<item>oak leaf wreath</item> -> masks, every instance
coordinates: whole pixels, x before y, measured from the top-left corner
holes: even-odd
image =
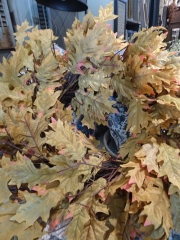
[[[125,42],[122,37],[117,38],[111,27],[107,22],[118,17],[113,14],[113,8],[111,3],[104,8],[100,7],[99,16],[95,17],[89,12],[80,23],[76,18],[65,38],[66,51],[61,57],[51,43],[57,39],[53,34],[52,29],[40,30],[30,27],[26,21],[22,25],[17,27],[16,40],[16,49],[7,61],[4,57],[0,67],[0,104],[0,150],[2,154],[0,162],[0,239],[9,240],[14,236],[18,236],[18,240],[30,239],[38,239],[44,234],[43,230],[48,221],[51,227],[50,232],[61,222],[69,220],[64,234],[68,240],[100,240],[133,239],[137,236],[145,239],[167,239],[170,233],[170,228],[180,232],[180,122],[180,58],[166,49],[166,30],[161,27],[153,27],[134,34],[130,42]],[[71,123],[73,110],[78,116],[84,115],[82,124],[93,129],[94,123],[107,125],[107,116],[115,111],[109,98],[115,91],[117,95],[117,100],[128,107],[128,120],[127,129],[130,133],[130,138],[120,147],[118,157],[113,159],[105,149],[98,148],[98,142],[92,135],[88,138]],[[67,74],[74,74],[75,77],[69,79]],[[69,96],[71,100],[69,105],[65,104]],[[124,54],[117,54],[123,50]]]

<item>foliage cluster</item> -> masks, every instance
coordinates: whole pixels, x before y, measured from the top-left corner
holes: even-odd
[[[53,48],[51,43],[56,39],[51,30],[40,30],[30,27],[26,21],[18,27],[18,31],[15,35],[17,43],[16,50],[8,61],[4,58],[0,66],[1,77],[0,82],[0,148],[3,155],[0,162],[0,239],[8,240],[17,235],[19,240],[40,238],[44,227],[49,219],[52,230],[60,221],[69,220],[65,233],[68,240],[100,240],[133,239],[137,236],[143,236],[143,239],[167,239],[170,229],[180,230],[180,146],[179,142],[180,134],[179,122],[180,114],[179,82],[180,78],[180,59],[167,50],[164,41],[166,37],[166,29],[155,27],[136,33],[128,44],[121,37],[117,38],[107,21],[115,18],[112,5],[110,3],[105,9],[100,8],[99,17],[94,17],[90,12],[85,16],[82,23],[76,19],[65,38],[66,52],[63,56],[59,56]],[[98,148],[98,142],[92,136],[88,138],[77,130],[75,126],[70,124],[72,116],[72,107],[78,116],[84,114],[83,124],[93,128],[95,122],[99,124],[106,124],[106,116],[115,111],[109,98],[114,90],[117,94],[118,100],[128,106],[128,123],[127,128],[131,135],[125,143],[120,147],[118,159],[114,159],[103,149]],[[70,106],[65,108],[62,102],[63,97],[74,84],[78,86]],[[66,79],[68,71],[81,75],[68,85]],[[122,56],[113,52],[126,49]]]

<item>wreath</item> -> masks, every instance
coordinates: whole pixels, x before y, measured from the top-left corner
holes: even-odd
[[[125,42],[122,37],[117,38],[111,27],[107,22],[117,17],[113,13],[113,8],[111,3],[104,8],[100,8],[98,17],[94,17],[90,12],[85,16],[82,23],[76,19],[72,25],[72,29],[68,30],[65,40],[66,50],[61,57],[53,44],[56,38],[50,29],[44,30],[30,27],[27,22],[17,27],[16,40],[16,48],[8,60],[4,58],[0,66],[1,75],[0,80],[0,149],[1,153],[0,168],[0,239],[9,240],[16,235],[19,240],[40,238],[44,234],[43,230],[48,222],[50,234],[62,222],[68,222],[63,235],[69,240],[90,239],[100,240],[133,239],[138,236],[144,239],[167,239],[172,228],[180,233],[180,196],[180,145],[179,141],[180,135],[179,121],[180,115],[180,58],[173,52],[169,52],[164,41],[167,34],[165,29],[161,27],[153,27],[134,34],[130,42]],[[113,106],[117,101],[127,107],[127,125],[126,130],[129,134],[126,140],[120,147],[116,156],[112,156],[103,148],[99,148],[99,142],[92,133],[88,137],[79,130],[75,124],[71,124],[74,111],[78,119],[83,114],[82,125],[90,129],[103,125],[107,126],[109,115],[118,112]],[[116,93],[116,102],[109,98]],[[74,74],[72,78],[68,78],[69,74]]]

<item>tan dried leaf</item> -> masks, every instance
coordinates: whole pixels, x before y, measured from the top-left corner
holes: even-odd
[[[12,194],[9,189],[8,187],[8,183],[11,177],[7,175],[5,170],[0,168],[0,193],[1,191],[0,198],[0,204],[3,203],[5,203],[9,201],[9,198]]]
[[[31,25],[30,27],[27,21],[24,21],[21,26],[17,25],[17,32],[15,33],[14,34],[17,42],[21,45],[24,43],[24,40],[27,36],[27,32],[25,32],[33,27]]]
[[[147,167],[148,172],[150,172],[154,170],[157,174],[159,170],[159,168],[157,162],[157,158],[158,148],[155,144],[154,146],[151,144],[144,144],[138,152],[136,152],[134,156],[138,158],[141,162],[142,166],[146,165]]]
[[[115,109],[111,106],[115,103],[113,102],[108,99],[111,95],[111,91],[107,90],[104,90],[100,93],[96,94],[92,91],[87,92],[80,90],[79,89],[76,93],[76,98],[73,98],[72,103],[73,108],[76,109],[78,117],[82,114],[84,115],[83,124],[88,126],[89,127],[94,128],[94,124],[95,122],[99,124],[102,123],[102,124],[106,124],[105,118],[107,114],[116,112],[115,111]]]
[[[38,222],[35,222],[33,226],[26,229],[25,222],[21,223],[20,224],[15,221],[10,221],[11,216],[13,216],[16,212],[20,205],[17,203],[12,203],[8,202],[8,203],[0,205],[0,238],[4,240],[10,240],[13,236],[17,236],[18,238],[18,240],[22,240],[29,239],[29,238],[31,235],[31,239],[40,238],[42,235],[42,228]]]
[[[58,118],[58,121],[50,124],[49,125],[53,130],[46,132],[47,139],[46,143],[51,144],[49,145],[54,146],[60,151],[59,154],[62,154],[74,160],[82,160],[86,152],[86,149],[81,141],[77,139],[77,137],[75,133],[71,128],[66,122],[64,123],[60,120]]]
[[[35,168],[34,165],[30,159],[29,159],[25,156],[23,156],[19,153],[17,153],[17,160],[16,162],[8,160],[3,157],[2,160],[3,172],[5,171],[8,180],[10,180],[9,184],[13,185],[17,185],[19,188],[21,184],[29,183],[28,184],[29,188],[31,189],[37,184],[45,182],[51,182],[53,179],[58,177],[59,176],[58,171],[60,170],[55,168],[43,167],[43,166],[39,169]],[[7,195],[6,193],[4,197]]]
[[[48,192],[48,193],[41,197],[39,197],[34,194],[24,193],[24,196],[26,200],[26,203],[22,204],[17,210],[16,214],[10,218],[11,221],[15,221],[19,223],[26,222],[25,225],[26,228],[33,225],[39,217],[42,217],[42,220],[46,222],[47,222],[51,208],[55,207],[59,201],[58,194],[53,191]]]
[[[159,177],[163,176],[167,176],[169,180],[173,185],[178,187],[180,190],[180,157],[179,155],[180,151],[179,149],[175,149],[165,143],[162,143],[159,147],[159,153],[157,159],[158,162],[161,163],[160,169],[159,172]]]
[[[130,130],[130,133],[136,134],[141,132],[143,128],[147,128],[149,121],[151,121],[151,118],[148,112],[144,112],[146,111],[142,110],[147,108],[146,104],[145,104],[140,100],[142,99],[135,99],[131,100],[131,101],[129,105],[128,114],[128,121],[127,130]]]

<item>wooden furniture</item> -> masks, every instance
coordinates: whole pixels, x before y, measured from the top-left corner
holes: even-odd
[[[144,0],[114,0],[114,12],[118,17],[119,18],[114,20],[114,32],[118,32],[118,36],[124,35],[126,40],[129,40],[135,32],[138,32],[141,28],[145,28],[148,27],[148,20],[149,6],[150,0],[146,0],[144,3]]]
[[[114,21],[114,32],[117,32],[118,37],[119,36],[124,35],[125,37],[126,33],[126,14],[127,4],[127,0],[114,0],[114,14],[118,15],[118,19],[117,17]]]
[[[173,13],[174,14],[172,22],[169,23],[169,28],[172,29],[176,28],[180,28],[180,8]]]

